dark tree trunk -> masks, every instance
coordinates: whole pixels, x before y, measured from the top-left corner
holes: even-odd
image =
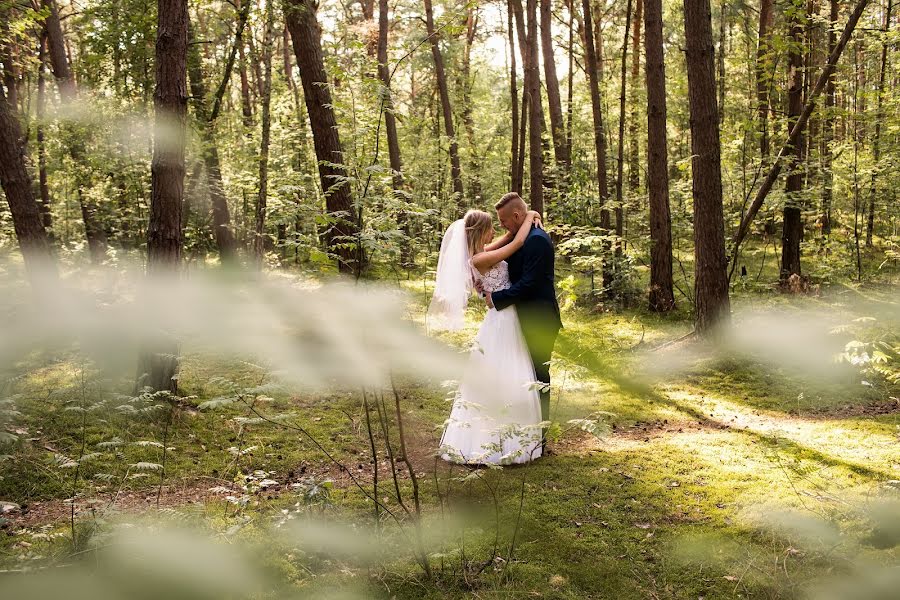
[[[793,275],[801,275],[800,246],[803,235],[803,227],[800,196],[803,186],[803,175],[802,171],[804,140],[802,132],[793,143],[790,152],[790,159],[787,166],[789,170],[786,186],[786,197],[783,211],[782,256],[780,277],[783,284]],[[804,0],[793,0],[792,15],[790,29],[791,44],[788,53],[788,126],[791,130],[798,121],[803,109],[803,38],[805,19]]]
[[[272,6],[272,0],[266,0],[265,15],[265,30],[263,40],[263,48],[260,95],[262,104],[261,113],[261,132],[260,151],[258,164],[259,174],[259,186],[255,214],[254,256],[257,268],[261,268],[267,245],[268,237],[265,232],[265,227],[268,192],[268,177],[271,124],[271,91],[273,47],[275,43],[274,32],[274,14]]]
[[[876,95],[876,105],[875,126],[873,142],[873,152],[874,166],[872,171],[869,198],[869,207],[865,243],[866,247],[872,247],[873,241],[877,189],[876,185],[881,155],[880,139],[881,135],[881,127],[883,116],[883,100],[887,63],[887,42],[882,38],[879,77]],[[883,32],[889,31],[893,4],[893,0],[888,0],[886,10],[884,14]]]
[[[154,95],[156,137],[151,166],[151,200],[148,236],[148,269],[150,273],[171,271],[179,266],[182,247],[182,202],[184,190],[185,160],[185,136],[187,97],[186,67],[188,42],[188,13],[186,0],[158,0],[158,29],[156,47],[156,87]]]
[[[527,135],[529,125],[530,101],[529,88],[532,71],[528,69],[529,57],[526,24],[521,0],[512,0],[511,5],[516,23],[517,40],[523,69],[523,82],[520,112],[519,146],[517,157],[517,165],[518,179],[520,188],[513,190],[520,194],[524,193],[524,181],[526,149],[529,142]]]
[[[765,160],[769,154],[769,143],[768,126],[770,73],[769,68],[769,40],[771,36],[771,30],[773,19],[773,0],[760,0],[757,55],[756,63],[757,115],[757,128],[758,126],[761,159]]]
[[[435,72],[442,108],[445,134],[448,139],[451,164],[451,175],[455,200],[462,208],[465,204],[464,193],[458,145],[456,137],[452,110],[442,56],[439,45],[439,37],[436,33],[434,24],[432,2],[431,0],[425,0],[424,4],[426,20],[426,27],[430,40]]]
[[[214,129],[215,121],[207,106],[207,92],[203,77],[199,47],[191,35],[192,42],[189,46],[188,67],[193,105],[197,118],[202,147],[201,151],[206,171],[213,223],[213,232],[222,261],[230,260],[234,257],[235,242],[231,227],[231,218],[223,181],[216,137]],[[230,69],[226,69],[225,77],[230,76]]]
[[[32,184],[26,164],[23,133],[17,116],[11,109],[8,100],[0,89],[3,96],[0,100],[0,183],[6,196],[19,246],[30,278],[34,281],[46,270],[53,268],[52,251],[41,217],[39,207],[33,196]]]
[[[519,134],[520,122],[518,93],[517,86],[517,70],[514,25],[514,12],[512,0],[507,0],[507,29],[510,58],[510,95],[512,124],[511,125],[511,140],[510,189],[521,194],[523,173],[519,169]]]
[[[625,29],[621,55],[619,113],[617,159],[616,194],[615,219],[615,227],[617,239],[615,248],[616,256],[622,257],[624,242],[624,195],[623,191],[624,175],[624,148],[627,78],[627,53],[631,20],[632,0],[627,0],[626,8]]]
[[[15,15],[8,9],[3,9],[0,13],[0,42],[0,58],[3,64],[3,79],[6,90],[6,100],[9,104],[13,113],[17,114],[19,102],[18,98],[19,94],[19,77],[15,59],[15,46],[13,37],[9,29],[9,23]]]
[[[644,17],[645,31],[646,72],[648,124],[647,158],[651,249],[651,267],[649,297],[650,310],[665,312],[674,308],[672,243],[668,177],[666,118],[667,113],[666,100],[665,70],[663,44],[662,0],[646,0]]]
[[[604,124],[599,84],[599,70],[594,33],[593,18],[590,0],[582,0],[585,55],[585,67],[587,71],[591,98],[597,178],[600,200],[600,230],[606,236],[610,231],[610,220],[607,206],[609,193],[608,186],[606,134]],[[604,260],[603,273],[604,288],[608,287],[611,281],[611,272],[609,268],[608,261]],[[604,244],[604,254],[608,254],[608,244]]]
[[[180,264],[183,238],[183,210],[187,100],[187,62],[189,27],[187,0],[158,0],[158,24],[155,54],[156,58],[154,102],[156,134],[151,165],[151,198],[148,234],[148,272],[152,275],[170,275],[177,272]],[[140,359],[136,387],[177,393],[177,341],[164,334],[147,340]]]
[[[236,46],[238,50],[238,65],[241,93],[241,102],[243,122],[244,126],[248,128],[252,125],[252,104],[250,96],[250,85],[247,70],[244,40],[242,35],[241,37],[236,36]],[[249,0],[245,0],[249,3],[242,11],[241,0],[235,0],[235,7],[238,12],[242,14],[250,10]],[[243,31],[244,23],[240,21],[238,25],[239,30]]]
[[[70,131],[69,155],[77,165],[75,179],[90,255],[93,262],[99,263],[106,257],[107,237],[97,214],[97,206],[87,196],[86,191],[88,175],[86,171],[86,148],[82,133],[78,131]],[[77,100],[77,85],[71,70],[64,37],[55,0],[43,0],[44,9],[49,12],[44,24],[47,35],[51,65],[63,103],[71,103]]]
[[[692,159],[692,185],[694,216],[695,267],[695,329],[703,335],[729,320],[730,309],[724,237],[723,201],[720,156],[719,121],[716,97],[715,61],[709,0],[684,0],[684,10]]]
[[[590,6],[590,0],[582,0],[584,12],[585,66],[588,76],[592,109],[597,177],[601,208],[606,219],[601,218],[601,227],[607,231],[609,227],[609,220],[608,213],[605,207],[608,199],[608,188],[606,136],[599,88],[598,65],[593,32],[593,21]]]
[[[638,122],[637,116],[638,92],[640,69],[641,30],[643,18],[643,0],[635,0],[635,5],[633,23],[633,40],[631,74],[631,82],[632,94],[630,115],[629,132],[630,143],[628,179],[629,192],[636,194],[640,186],[640,174]]]
[[[834,117],[835,103],[835,76],[833,72],[827,78],[825,94],[822,143],[823,147],[823,195],[821,211],[821,231],[823,236],[829,236],[831,232],[831,211],[834,179],[832,170],[833,154],[832,144],[834,137],[835,121]],[[837,42],[837,22],[839,14],[839,0],[829,0],[828,56],[834,52]]]
[[[53,237],[52,230],[51,199],[47,176],[47,156],[45,142],[46,94],[46,80],[45,76],[46,70],[46,34],[42,32],[40,37],[38,74],[37,85],[36,115],[37,119],[36,130],[36,137],[38,156],[39,187],[41,202],[41,213],[43,225],[50,239]]]
[[[548,102],[548,106],[555,158],[558,166],[563,173],[568,172],[571,164],[570,151],[568,145],[563,116],[559,86],[555,63],[552,33],[552,25],[551,0],[540,0],[541,39],[544,71]]]
[[[466,28],[466,44],[464,50],[461,83],[463,99],[463,112],[462,117],[466,132],[469,151],[469,178],[470,195],[475,202],[480,204],[482,192],[481,177],[481,162],[477,149],[471,92],[472,88],[471,69],[471,51],[474,43],[478,22],[478,15],[474,8],[470,7],[467,11]]]
[[[316,17],[314,0],[287,0],[285,7],[285,17],[290,32],[304,93],[319,169],[320,180],[326,200],[326,209],[333,223],[324,236],[329,248],[338,258],[339,268],[344,273],[357,273],[361,260],[361,248],[358,243],[359,222],[356,215],[350,188],[343,165],[343,154],[322,54],[320,27]]]
[[[531,74],[526,78],[529,109],[528,113],[529,121],[529,163],[530,187],[529,192],[530,208],[544,215],[542,138],[543,116],[538,44],[537,0],[527,0],[526,4],[527,14],[527,41],[526,46],[529,57],[526,68]]]
[[[574,26],[576,11],[574,0],[567,0],[567,4],[569,12],[568,33],[568,46],[567,50],[568,56],[567,95],[566,144],[570,154],[570,167],[571,165],[571,153],[573,145],[573,122],[574,106],[573,102],[574,60]]]
[[[391,90],[391,76],[388,58],[389,11],[388,0],[379,0],[379,31],[377,47],[378,73],[383,86],[383,102],[385,126],[388,145],[390,167],[392,171],[392,189],[397,201],[403,200],[402,192],[404,187],[403,168],[398,134]],[[401,265],[410,266],[411,260],[410,241],[411,232],[405,210],[401,208],[398,212],[398,224],[406,237],[401,246]]]

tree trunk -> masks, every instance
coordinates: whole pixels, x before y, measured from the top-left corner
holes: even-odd
[[[86,190],[89,176],[86,172],[86,151],[83,133],[74,128],[70,133],[69,153],[76,165],[75,179],[90,255],[93,262],[99,263],[106,257],[107,237],[97,214],[97,206],[87,197]],[[77,101],[77,85],[71,70],[62,29],[55,0],[42,0],[44,8],[49,12],[44,23],[48,41],[51,65],[63,103],[68,104]]]
[[[519,148],[520,144],[519,135],[520,122],[519,105],[517,85],[517,75],[516,52],[514,28],[514,12],[512,0],[507,0],[507,28],[510,57],[510,94],[512,123],[511,128],[511,145],[510,190],[521,194],[523,173],[519,170]]]
[[[469,159],[470,195],[475,202],[480,204],[482,193],[481,176],[481,163],[477,149],[471,92],[472,88],[471,69],[471,51],[474,43],[478,22],[478,15],[474,8],[470,6],[467,10],[466,27],[466,41],[463,58],[463,66],[461,70],[463,103],[463,121],[466,131],[469,150]]]
[[[543,115],[539,61],[538,36],[537,0],[527,0],[526,4],[527,16],[527,47],[529,55],[529,60],[526,67],[531,73],[528,79],[529,121],[529,163],[530,187],[529,192],[530,208],[543,215],[544,211],[543,184],[543,164],[542,143]]]
[[[439,91],[443,115],[445,134],[448,139],[451,164],[451,176],[453,184],[454,199],[460,207],[465,206],[464,193],[458,146],[456,137],[452,111],[443,60],[439,45],[439,37],[436,33],[433,18],[432,0],[424,0],[426,19],[426,28],[430,40],[435,70],[435,74]]]
[[[187,94],[186,68],[188,41],[188,13],[186,0],[159,0],[158,27],[156,46],[156,88],[154,96],[156,136],[151,167],[151,193],[150,222],[148,232],[148,268],[150,273],[171,271],[179,265],[182,247],[182,201],[184,189],[185,161],[185,137]]]
[[[151,198],[148,234],[148,272],[152,275],[169,275],[178,271],[181,257],[183,236],[183,210],[187,98],[187,61],[189,26],[187,0],[158,0],[158,25],[155,54],[156,58],[154,104],[156,134],[151,165]],[[137,388],[148,387],[155,390],[177,391],[177,342],[165,335],[147,341],[140,361]]]
[[[632,0],[627,0],[626,8],[625,29],[621,55],[619,115],[617,159],[615,225],[617,239],[615,249],[616,256],[621,257],[623,253],[624,239],[624,196],[623,192],[624,174],[624,147],[627,77],[627,52],[629,40],[632,6]]]
[[[606,223],[601,218],[601,226],[605,231],[609,226],[609,219],[605,206],[608,199],[608,188],[606,136],[599,88],[597,56],[593,33],[593,21],[590,6],[590,0],[582,0],[584,13],[585,63],[589,83],[594,131],[595,153],[601,210],[606,214]]]
[[[40,193],[42,222],[49,238],[53,239],[52,228],[51,201],[47,177],[47,157],[44,132],[46,115],[46,80],[45,76],[46,70],[46,34],[41,32],[40,39],[37,87],[36,114],[37,121],[36,128],[36,137],[38,156],[39,189]]]
[[[786,185],[786,197],[783,212],[782,257],[780,276],[782,284],[786,284],[791,275],[799,276],[801,272],[800,258],[801,254],[800,245],[803,234],[803,227],[800,196],[803,186],[802,166],[804,141],[802,131],[794,141],[790,149],[789,172]],[[793,0],[790,25],[790,48],[788,52],[788,124],[789,130],[795,126],[802,112],[803,106],[802,90],[803,76],[803,38],[805,19],[804,0]]]
[[[635,4],[633,24],[633,41],[631,75],[631,83],[632,93],[629,129],[630,145],[628,179],[629,190],[633,195],[638,192],[640,185],[640,175],[638,121],[637,117],[638,93],[640,66],[641,30],[643,17],[643,0],[635,0]]]
[[[326,200],[326,207],[331,225],[325,236],[328,247],[338,258],[338,265],[341,272],[358,274],[362,252],[358,238],[359,223],[343,163],[343,154],[322,54],[320,27],[316,17],[314,0],[287,0],[285,7],[285,17],[290,32],[304,93],[319,169],[320,180]]]
[[[241,92],[241,102],[243,123],[245,128],[252,126],[252,104],[250,96],[250,85],[247,72],[245,49],[243,37],[236,36],[236,46],[238,50],[238,64]],[[242,10],[241,0],[235,0],[235,8],[240,14],[244,14],[245,9],[248,13],[250,6],[248,1],[248,5]],[[244,22],[239,22],[238,29],[242,31],[244,26]]]
[[[3,79],[6,90],[6,100],[9,104],[13,114],[17,114],[19,102],[18,98],[19,94],[19,77],[15,62],[15,46],[13,36],[9,30],[9,23],[15,15],[8,9],[4,9],[0,14],[0,44],[2,52],[0,55],[3,65]]]
[[[532,71],[528,69],[529,58],[526,25],[521,0],[512,0],[511,4],[516,22],[517,38],[523,69],[523,82],[520,115],[519,145],[517,159],[517,169],[520,188],[512,190],[520,194],[524,194],[524,176],[526,149],[529,141],[527,137],[529,116],[529,105],[530,101],[529,88]]]
[[[831,232],[831,211],[834,179],[832,170],[834,130],[835,126],[834,112],[835,108],[835,78],[833,70],[829,75],[826,82],[822,141],[823,149],[823,195],[821,211],[821,231],[823,236],[829,236]],[[839,14],[839,0],[829,0],[828,52],[830,57],[834,52],[837,42],[837,22]]]
[[[576,10],[574,4],[574,0],[567,0],[567,4],[569,12],[568,33],[568,46],[567,50],[568,56],[567,95],[566,144],[569,151],[570,165],[571,168],[571,153],[573,145],[573,122],[574,106],[573,102],[574,60],[574,25]]]
[[[197,119],[202,146],[201,150],[206,171],[213,223],[213,232],[222,261],[230,261],[234,256],[235,242],[231,227],[231,218],[221,172],[221,168],[215,131],[215,121],[207,106],[207,92],[203,77],[199,47],[191,34],[192,42],[189,46],[188,62],[192,99]],[[225,78],[230,75],[230,69],[226,68]],[[235,43],[240,43],[238,35]]]
[[[769,66],[769,41],[773,19],[773,0],[761,0],[759,12],[759,27],[756,66],[757,114],[761,160],[765,160],[769,154],[768,118],[769,108],[769,84],[770,77]]]
[[[584,18],[583,25],[584,29],[585,67],[587,71],[591,100],[598,187],[600,199],[600,227],[602,235],[609,235],[610,221],[607,205],[608,201],[607,147],[599,84],[599,71],[594,33],[593,20],[590,0],[582,0]],[[611,281],[611,271],[606,259],[609,247],[605,242],[603,248],[604,257],[603,274],[604,289],[608,288]]]
[[[261,103],[261,135],[259,161],[259,186],[255,214],[254,256],[257,268],[261,268],[266,250],[267,237],[265,233],[265,226],[268,191],[268,176],[271,123],[271,91],[273,47],[275,43],[274,32],[274,12],[272,6],[272,0],[266,0],[265,13],[265,31],[263,40]]]
[[[723,202],[720,157],[719,119],[716,98],[715,62],[709,0],[684,0],[684,10],[692,159],[692,188],[694,211],[695,271],[695,328],[698,333],[705,334],[729,320],[730,309],[724,238]]]
[[[555,63],[552,33],[552,27],[551,0],[540,0],[541,38],[545,79],[548,101],[548,106],[555,159],[559,169],[564,174],[568,172],[571,164],[571,158],[567,140],[563,116],[559,86]]]
[[[385,126],[388,145],[390,167],[392,172],[392,188],[396,201],[404,201],[402,193],[404,187],[403,168],[398,134],[391,90],[391,76],[388,59],[389,9],[388,0],[379,0],[379,30],[377,48],[378,71],[383,87],[383,102]],[[401,246],[401,265],[409,267],[411,263],[411,232],[405,210],[401,208],[398,212],[398,224],[406,237]]]
[[[646,0],[644,19],[645,31],[646,72],[648,124],[647,158],[651,249],[649,304],[651,311],[666,312],[674,308],[671,223],[669,196],[666,121],[667,116],[662,14],[662,0]]]
[[[881,55],[878,85],[876,93],[876,105],[875,126],[873,142],[873,155],[874,165],[872,171],[869,198],[869,206],[865,245],[871,248],[873,244],[874,224],[876,206],[877,180],[881,155],[880,141],[883,116],[883,100],[887,63],[887,43],[882,37],[881,48]],[[888,0],[883,25],[884,36],[889,31],[891,15],[893,6],[893,0]]]
[[[46,270],[54,268],[51,247],[42,221],[38,205],[33,197],[32,184],[26,164],[23,135],[17,115],[12,111],[7,98],[0,88],[0,140],[0,183],[6,196],[16,235],[29,277],[34,281]]]

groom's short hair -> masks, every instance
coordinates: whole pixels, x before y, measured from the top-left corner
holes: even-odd
[[[501,197],[499,201],[495,204],[494,208],[498,211],[508,205],[517,201],[524,206],[526,206],[524,201],[521,197],[517,192],[508,192]]]

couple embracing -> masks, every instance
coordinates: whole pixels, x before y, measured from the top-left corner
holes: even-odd
[[[463,326],[465,309],[473,289],[480,293],[489,309],[480,327],[443,433],[439,451],[443,459],[470,465],[527,463],[543,454],[545,429],[549,415],[550,387],[549,363],[556,338],[562,326],[554,282],[554,250],[550,237],[543,228],[540,215],[528,209],[522,198],[514,191],[504,195],[495,206],[498,219],[507,232],[494,241],[493,219],[489,213],[472,209],[447,229],[441,244],[435,290],[428,313],[428,324],[435,329],[459,329]]]

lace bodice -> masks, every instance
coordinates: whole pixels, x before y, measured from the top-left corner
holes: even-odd
[[[506,261],[501,261],[493,266],[483,275],[481,275],[481,280],[485,291],[492,292],[509,288],[511,284],[508,269],[508,265]]]

